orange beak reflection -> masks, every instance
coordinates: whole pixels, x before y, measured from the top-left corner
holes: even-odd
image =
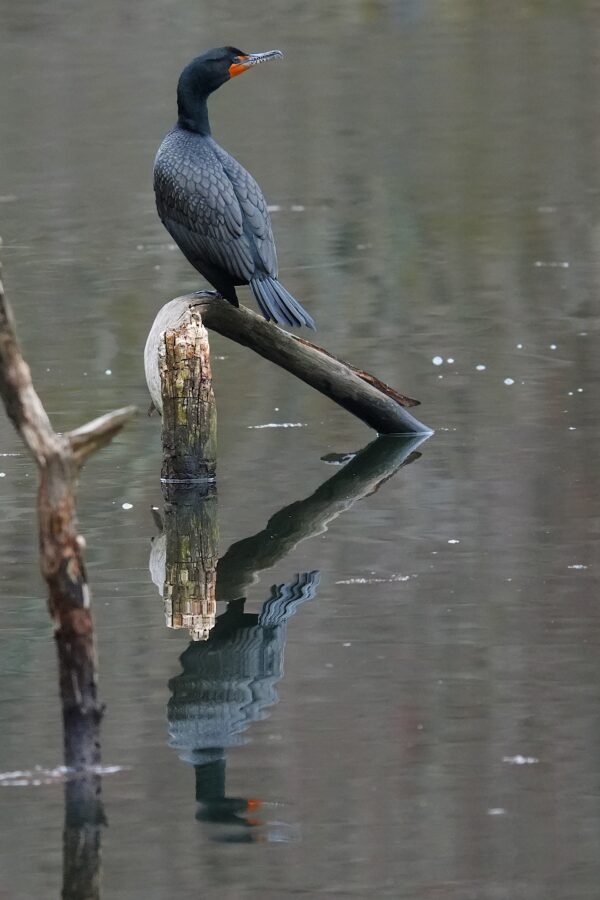
[[[282,52],[278,50],[273,50],[262,53],[253,54],[237,57],[236,62],[232,63],[229,68],[229,72],[230,78],[236,77],[248,69],[254,66],[268,61],[283,58]]]

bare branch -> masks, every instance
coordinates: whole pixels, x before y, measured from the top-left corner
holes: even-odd
[[[82,466],[89,456],[109,443],[112,439],[131,419],[137,412],[136,406],[128,406],[99,417],[66,434],[77,466]]]
[[[38,395],[33,386],[29,367],[23,358],[16,335],[12,311],[4,293],[3,286],[0,279],[0,394],[3,398],[8,415],[38,464],[42,467],[48,457],[60,449],[60,440],[53,430],[48,417]]]
[[[66,766],[86,771],[100,762],[99,726],[103,708],[97,697],[97,665],[89,593],[83,558],[84,540],[78,535],[76,525],[75,491],[78,469],[90,453],[107,443],[132,416],[134,409],[129,407],[101,417],[64,436],[54,432],[40,399],[33,386],[30,370],[23,357],[17,340],[11,311],[0,284],[0,392],[9,416],[38,464],[40,476],[38,495],[39,540],[41,569],[48,586],[48,607],[54,623],[59,665],[59,682],[62,705]]]

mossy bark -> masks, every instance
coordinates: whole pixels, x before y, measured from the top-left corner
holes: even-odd
[[[216,407],[212,384],[208,336],[199,312],[191,310],[177,326],[164,332],[159,349],[159,360],[162,406],[162,433],[163,451],[162,476],[164,481],[178,482],[207,480],[214,478],[216,469]]]

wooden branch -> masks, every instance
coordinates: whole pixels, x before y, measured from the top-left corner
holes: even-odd
[[[40,477],[38,508],[41,569],[49,589],[49,611],[54,622],[59,664],[59,677],[64,729],[65,764],[72,769],[90,769],[100,763],[99,725],[103,708],[97,697],[97,668],[90,600],[83,559],[83,540],[76,530],[75,486],[80,467],[89,454],[110,440],[132,415],[132,408],[124,409],[96,420],[66,435],[56,434],[32,383],[30,370],[23,358],[15,333],[12,315],[0,284],[0,392],[9,416],[38,464]]]
[[[162,333],[158,348],[158,361],[160,376],[160,401],[162,412],[162,435],[163,451],[162,480],[176,482],[214,478],[216,467],[216,407],[212,384],[208,335],[198,312],[189,309],[178,324]]]
[[[157,409],[161,410],[159,350],[163,332],[176,328],[189,319],[190,309],[200,313],[205,326],[253,350],[260,355],[288,371],[325,395],[382,434],[432,434],[431,430],[416,419],[405,407],[418,403],[398,393],[370,374],[357,369],[340,360],[321,348],[278,327],[243,307],[238,309],[210,292],[201,292],[181,297],[164,305],[156,317],[146,343],[145,354],[146,377],[152,400]]]
[[[0,279],[0,392],[10,419],[39,465],[45,465],[46,454],[58,451],[62,441],[54,432],[44,408],[33,386],[29,367],[23,358],[16,340],[12,311],[5,297],[2,281]]]
[[[69,442],[76,464],[81,468],[88,457],[109,443],[137,412],[135,406],[129,406],[114,411],[97,418],[78,428],[69,432],[66,436]]]

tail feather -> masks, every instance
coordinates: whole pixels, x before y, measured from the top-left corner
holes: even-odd
[[[266,275],[254,277],[250,282],[250,287],[262,313],[266,320],[293,327],[305,326],[315,331],[315,324],[312,318],[278,280]]]

